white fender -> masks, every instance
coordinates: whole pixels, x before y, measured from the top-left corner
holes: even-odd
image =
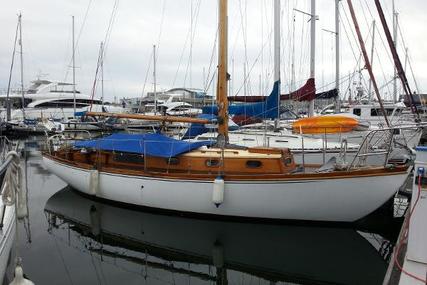
[[[223,203],[224,199],[224,191],[225,185],[224,181],[222,177],[218,177],[214,180],[213,187],[212,202],[218,207]]]
[[[15,277],[11,283],[8,285],[34,285],[34,283],[33,282],[29,280],[24,278],[23,274],[23,270],[21,266],[19,264],[15,269]]]

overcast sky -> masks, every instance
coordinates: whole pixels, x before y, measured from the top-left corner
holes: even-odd
[[[0,48],[0,89],[6,88],[9,72],[18,12],[23,14],[24,79],[25,86],[38,77],[51,80],[71,82],[71,16],[75,15],[75,27],[78,44],[76,51],[76,79],[79,90],[89,94],[94,78],[100,42],[105,40],[112,13],[116,3],[114,22],[107,45],[105,63],[105,93],[107,98],[140,97],[145,87],[145,92],[153,90],[152,66],[152,48],[155,43],[158,47],[157,70],[158,89],[167,89],[173,87],[183,87],[206,88],[216,65],[216,53],[215,44],[217,25],[217,1],[211,0],[76,0],[72,1],[50,0],[16,0],[4,2],[0,11],[0,37],[2,41]],[[229,55],[229,72],[232,76],[231,93],[243,95],[245,88],[247,94],[267,94],[272,86],[272,11],[273,0],[230,0]],[[287,92],[290,87],[292,73],[291,62],[295,63],[295,87],[302,85],[309,76],[309,26],[308,17],[293,10],[295,8],[309,12],[310,0],[282,0],[282,91]],[[403,40],[409,49],[411,61],[420,90],[424,92],[427,82],[427,37],[425,37],[427,24],[427,0],[396,0],[403,37],[399,42],[399,52],[404,62]],[[316,77],[318,90],[325,90],[334,85],[335,61],[334,35],[323,30],[334,30],[334,0],[317,0],[317,12]],[[354,40],[353,27],[348,24],[346,16],[349,17],[346,1],[342,1],[342,45],[341,68],[343,77],[357,69],[357,61],[360,54]],[[391,80],[393,72],[389,53],[385,53],[386,45],[379,36],[385,39],[381,26],[376,35],[376,55],[374,61],[375,72],[380,86]],[[364,37],[368,39],[370,26],[373,19],[371,15],[378,16],[371,0],[353,0]],[[391,26],[391,0],[382,0],[390,26]],[[19,63],[13,73],[12,86],[17,87],[19,83]],[[341,87],[344,93],[348,88],[349,82],[344,77]],[[390,96],[391,85],[381,89],[385,96]],[[370,51],[371,43],[370,38],[366,43]],[[411,80],[412,89],[417,89]],[[212,94],[213,88],[209,87],[208,91]],[[245,73],[248,81],[244,84]],[[295,15],[295,25],[291,21]]]

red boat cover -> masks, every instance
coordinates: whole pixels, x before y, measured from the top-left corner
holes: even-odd
[[[306,101],[311,101],[316,99],[316,94],[315,81],[314,77],[307,80],[304,86],[290,94],[283,94],[280,96],[281,100],[285,100]],[[228,99],[229,102],[245,102],[249,103],[265,101],[268,96],[229,96]]]

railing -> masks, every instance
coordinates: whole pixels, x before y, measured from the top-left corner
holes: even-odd
[[[366,166],[368,157],[376,157],[375,163],[369,164],[388,166],[390,155],[396,148],[402,149],[402,145],[396,141],[397,130],[402,133],[405,131],[418,129],[427,125],[418,124],[418,125],[391,128],[387,128],[371,131],[364,137],[358,149],[350,148],[348,141],[345,137],[340,138],[340,148],[333,148],[333,151],[338,153],[337,161],[334,168],[348,171],[355,168]],[[65,140],[64,135],[56,135],[48,138],[48,149],[51,154],[60,147],[71,150],[73,144],[63,144],[75,140]],[[127,162],[140,162],[145,171],[149,171],[153,166],[149,166],[146,153],[139,154],[126,154],[121,157],[123,163]],[[325,164],[327,154],[330,150],[328,147],[328,136],[324,135],[322,147],[317,150],[319,157],[323,156],[323,164]],[[307,148],[304,140],[304,136],[301,136],[301,147],[300,152],[302,155],[302,167],[306,166],[306,155],[312,153],[313,149]],[[161,170],[168,172],[174,161],[174,157],[165,158],[168,162],[168,166]],[[101,154],[99,147],[94,147],[93,149],[83,150],[81,151],[97,152],[98,159]],[[154,142],[150,141],[140,141],[141,145],[141,149],[146,149],[144,144]],[[214,155],[211,157],[206,156],[207,159],[220,160],[223,158]],[[112,150],[113,155],[121,154],[124,152],[117,150]],[[190,172],[196,169],[189,164],[187,170]],[[94,167],[100,166],[97,158]],[[218,171],[218,168],[212,168],[212,172]],[[123,140],[117,140],[117,143],[123,143]],[[346,162],[348,158],[351,162]],[[114,147],[115,142],[111,143]]]
[[[347,170],[356,167],[364,166],[366,162],[366,158],[380,155],[384,155],[384,161],[383,166],[386,167],[391,153],[393,151],[395,144],[396,144],[402,147],[402,144],[396,143],[395,138],[399,132],[404,136],[401,131],[408,130],[416,130],[427,126],[423,124],[417,124],[419,125],[386,128],[370,131],[364,138],[356,154],[350,164],[348,165]]]

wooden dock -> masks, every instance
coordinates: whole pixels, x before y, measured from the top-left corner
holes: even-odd
[[[390,264],[382,285],[418,285],[427,284],[427,147],[422,146],[417,148],[417,158],[415,163],[414,176],[412,187],[412,197],[410,207],[407,212],[405,218],[402,228],[391,259]]]

